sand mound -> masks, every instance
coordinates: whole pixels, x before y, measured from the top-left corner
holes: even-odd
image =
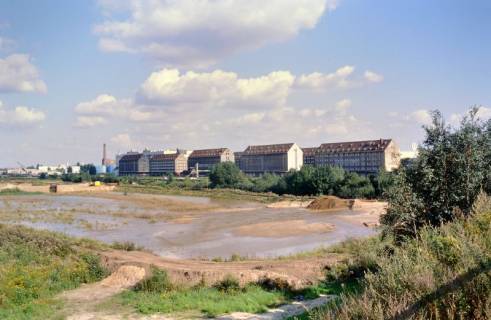
[[[102,280],[100,284],[102,286],[122,288],[129,288],[135,285],[145,277],[145,269],[140,267],[132,266],[128,265],[126,266],[122,266],[108,277]]]
[[[294,236],[298,236],[302,235],[328,232],[334,230],[334,224],[320,222],[308,223],[303,220],[286,220],[288,221],[276,222],[268,222],[252,224],[239,227],[234,229],[234,233],[241,236],[266,237],[270,238]]]
[[[352,200],[341,199],[337,197],[333,196],[324,196],[316,199],[309,204],[307,208],[309,209],[316,210],[327,210],[344,209],[351,208],[352,202]]]

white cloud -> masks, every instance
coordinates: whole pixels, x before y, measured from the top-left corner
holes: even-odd
[[[39,77],[39,73],[36,67],[31,62],[29,55],[23,54],[12,54],[3,59],[0,59],[0,93],[4,92],[32,92],[47,93],[47,86]]]
[[[181,75],[177,69],[165,69],[153,73],[143,84],[139,92],[140,99],[147,103],[162,104],[188,103],[211,104],[218,106],[235,103],[239,104],[274,105],[283,103],[289,94],[289,90],[293,83],[295,77],[288,71],[271,72],[267,75],[255,78],[239,78],[236,73],[219,70],[208,73],[198,73],[190,71]]]
[[[428,110],[420,109],[413,112],[409,115],[409,120],[411,120],[417,122],[418,124],[425,125],[430,125],[432,122],[432,118],[430,113]]]
[[[336,103],[336,108],[340,111],[344,111],[351,107],[352,103],[350,99],[342,99]]]
[[[4,37],[0,37],[0,51],[7,51],[11,50],[14,46],[15,42],[12,40],[8,38]]]
[[[2,102],[0,100],[0,127],[5,126],[5,127],[20,126],[30,126],[41,123],[45,120],[45,113],[36,109],[23,106],[18,106],[12,109],[8,109],[4,107]]]
[[[124,148],[127,150],[136,149],[138,144],[139,143],[134,142],[128,133],[123,133],[115,135],[111,138],[111,142],[118,146],[119,147]]]
[[[83,128],[99,126],[107,123],[106,119],[102,117],[98,116],[77,116],[77,121],[75,125],[77,127]]]
[[[81,127],[89,127],[101,124],[109,118],[119,118],[139,122],[149,120],[152,116],[151,112],[145,111],[142,107],[138,106],[130,99],[121,99],[119,100],[114,96],[106,94],[102,94],[90,101],[79,103],[75,108],[75,112],[78,114],[83,115],[83,117],[78,117],[76,126]]]
[[[364,74],[364,77],[368,82],[373,83],[377,83],[382,82],[384,78],[383,76],[372,71],[367,70]]]
[[[94,32],[100,36],[100,48],[105,51],[118,51],[149,54],[168,66],[182,66],[203,67],[215,63],[221,59],[237,52],[258,48],[268,44],[284,41],[294,37],[302,30],[314,28],[326,10],[334,10],[338,2],[333,0],[251,0],[247,1],[237,0],[204,0],[200,1],[186,0],[175,1],[163,0],[135,0],[124,3],[113,0],[100,0],[99,4],[106,18],[102,23],[94,27]]]
[[[296,81],[296,86],[299,88],[306,89],[325,90],[333,88],[346,88],[359,87],[367,84],[380,82],[383,80],[383,76],[367,70],[362,76],[355,76],[355,66],[347,65],[337,69],[334,73],[327,73],[315,72],[298,77]]]

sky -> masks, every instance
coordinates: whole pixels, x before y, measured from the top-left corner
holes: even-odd
[[[102,144],[107,143],[110,156],[131,150],[175,148],[191,149],[225,147],[241,152],[247,145],[294,142],[303,147],[317,146],[324,142],[393,138],[403,150],[409,150],[424,137],[422,126],[431,123],[430,111],[437,109],[443,112],[449,124],[456,125],[471,106],[482,106],[478,114],[483,120],[491,116],[491,2],[487,0],[415,0],[409,1],[377,0],[178,0],[98,0],[76,1],[54,0],[1,0],[0,8],[0,168],[18,164],[99,163],[102,155]]]

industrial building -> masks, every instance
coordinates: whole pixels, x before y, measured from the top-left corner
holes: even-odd
[[[308,148],[302,148],[303,154],[303,164],[306,165],[315,166],[315,154],[318,149],[317,147],[310,147]]]
[[[119,175],[122,176],[143,175],[145,171],[144,168],[145,166],[145,161],[143,158],[143,154],[139,153],[128,153],[120,157],[118,164],[119,168]]]
[[[391,139],[380,139],[376,140],[360,141],[332,143],[323,143],[315,152],[314,161],[316,166],[338,166],[349,172],[354,172],[365,175],[378,173],[382,169],[386,171],[391,171],[399,167],[400,161],[400,150],[396,143]]]
[[[152,176],[160,176],[172,174],[180,176],[183,172],[188,170],[188,159],[184,154],[178,153],[173,154],[158,154],[151,157],[149,162],[150,174]]]
[[[188,169],[197,169],[200,171],[208,171],[215,165],[222,162],[234,162],[234,153],[230,149],[226,148],[215,148],[217,149],[212,149],[194,150],[190,155],[188,159]]]
[[[266,173],[284,174],[290,170],[299,170],[303,164],[303,153],[301,148],[295,143],[288,143],[284,144],[262,145],[248,146],[241,156],[240,163],[240,169],[247,174],[254,175],[260,175]]]

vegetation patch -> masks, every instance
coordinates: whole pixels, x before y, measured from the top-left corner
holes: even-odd
[[[40,319],[50,317],[61,307],[61,302],[54,298],[56,294],[62,291],[75,288],[81,284],[97,281],[106,276],[107,272],[100,264],[99,257],[93,254],[88,250],[99,246],[94,242],[83,240],[75,240],[54,233],[33,230],[28,228],[17,226],[8,226],[0,224],[0,319]]]

